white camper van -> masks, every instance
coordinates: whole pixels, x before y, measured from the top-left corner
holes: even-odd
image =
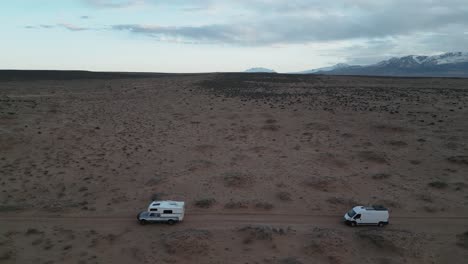
[[[368,207],[360,206],[356,206],[347,212],[344,216],[344,222],[352,226],[361,225],[376,225],[382,227],[389,223],[389,214],[388,209],[382,206],[372,206]]]
[[[169,224],[173,224],[179,222],[183,220],[185,211],[185,202],[177,201],[154,201],[150,203],[147,211],[139,213],[137,217],[138,221],[142,224],[158,222],[165,222]]]

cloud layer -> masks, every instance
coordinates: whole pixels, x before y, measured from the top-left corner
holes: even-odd
[[[444,34],[448,37],[457,36],[465,33],[456,31],[463,27],[468,28],[468,2],[459,0],[438,1],[426,0],[414,0],[410,1],[394,0],[340,0],[330,1],[298,0],[294,1],[254,0],[219,1],[201,0],[190,1],[176,0],[164,4],[160,1],[142,0],[114,1],[98,0],[85,0],[88,4],[102,8],[126,7],[135,5],[164,6],[170,5],[177,8],[182,12],[190,12],[195,16],[200,13],[200,22],[204,13],[214,9],[219,14],[225,14],[227,18],[232,14],[241,14],[221,23],[210,23],[203,25],[172,25],[113,24],[110,29],[118,31],[127,31],[132,33],[145,35],[159,40],[230,44],[237,45],[263,45],[308,43],[312,42],[335,41],[354,39],[369,39],[405,36],[424,33],[433,34]]]

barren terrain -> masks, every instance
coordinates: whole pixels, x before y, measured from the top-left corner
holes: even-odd
[[[186,75],[152,74],[64,75],[60,73],[17,75],[0,76],[0,263],[270,263],[274,264],[331,263],[466,263],[468,250],[468,79],[430,78],[396,78],[263,74],[208,74]],[[146,208],[151,199],[170,199],[187,201],[185,222],[172,226],[162,224],[141,226],[136,222],[136,214]],[[340,222],[345,212],[353,205],[381,204],[390,208],[390,226],[348,228]]]

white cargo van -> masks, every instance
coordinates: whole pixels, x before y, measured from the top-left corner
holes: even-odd
[[[146,212],[141,212],[137,217],[138,221],[142,224],[158,222],[165,222],[169,224],[173,224],[179,222],[183,220],[185,212],[185,202],[179,201],[154,201],[150,203]]]
[[[382,227],[389,223],[389,214],[388,209],[382,206],[371,206],[367,207],[361,206],[356,206],[347,212],[344,216],[344,222],[352,226],[361,225],[376,225]]]

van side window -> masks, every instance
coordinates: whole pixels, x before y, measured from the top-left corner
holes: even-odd
[[[355,219],[360,219],[361,218],[361,214],[357,214],[354,218]]]
[[[157,209],[156,208],[152,208],[152,209],[149,210],[151,211],[157,211]]]
[[[166,214],[171,214],[174,212],[171,210],[163,210],[163,213]]]

